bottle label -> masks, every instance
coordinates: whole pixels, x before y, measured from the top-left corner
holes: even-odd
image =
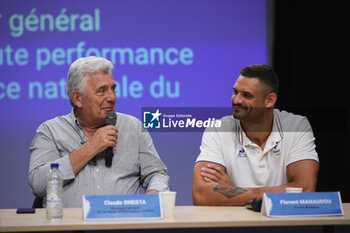
[[[62,182],[58,181],[48,181],[47,184],[47,192],[46,203],[47,217],[50,219],[54,219],[61,218],[62,216],[62,199],[61,194],[62,186]]]
[[[55,194],[57,197],[57,192],[58,194],[61,190],[59,189],[61,188],[60,186],[60,182],[58,181],[49,181],[47,184],[47,193],[48,195]],[[57,199],[58,197],[55,198],[55,197],[52,198]]]

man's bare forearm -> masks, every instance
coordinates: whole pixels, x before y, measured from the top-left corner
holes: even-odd
[[[247,192],[248,190],[238,187],[229,186],[229,185],[218,184],[218,185],[213,188],[213,191],[216,192],[220,193],[228,198],[231,198],[241,194]]]

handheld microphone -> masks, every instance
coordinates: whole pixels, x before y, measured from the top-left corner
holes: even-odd
[[[105,163],[106,167],[111,167],[112,164],[112,160],[114,155],[113,151],[113,147],[108,147],[105,151]],[[117,121],[117,116],[115,112],[111,111],[109,112],[107,112],[106,119],[106,125],[115,125]]]

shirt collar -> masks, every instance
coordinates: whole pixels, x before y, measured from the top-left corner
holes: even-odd
[[[83,129],[79,123],[74,113],[74,111],[72,108],[70,115],[71,123],[76,130],[78,134],[79,134],[82,141],[81,140],[81,144],[83,144],[88,140],[84,133]],[[88,162],[91,166],[92,165],[96,166],[97,164],[95,157],[94,157]]]
[[[274,115],[273,128],[271,133],[269,136],[268,140],[269,140],[275,144],[276,144],[283,139],[284,135],[282,125],[279,117],[277,113],[275,112],[274,111]],[[241,125],[241,122],[238,120],[237,119],[238,123],[236,125],[236,135],[241,146],[246,146],[253,143],[246,135]]]
[[[74,113],[74,111],[72,108],[70,115],[71,126],[72,125],[74,127],[78,134],[80,134],[81,137],[84,138],[84,141],[87,140],[85,137],[83,129],[79,123]]]
[[[70,117],[72,125],[74,125],[74,127],[80,130],[84,130],[83,129],[79,123],[74,113],[74,109],[72,108],[70,115]]]

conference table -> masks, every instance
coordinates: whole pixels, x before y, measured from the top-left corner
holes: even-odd
[[[65,208],[64,211],[63,219],[58,221],[46,220],[45,209],[36,209],[36,213],[32,214],[16,214],[16,209],[0,209],[0,232],[56,231],[104,230],[119,230],[126,229],[130,230],[143,229],[167,229],[202,228],[225,228],[248,227],[270,227],[293,226],[325,226],[350,225],[350,203],[343,203],[344,216],[324,217],[314,217],[272,218],[264,216],[259,212],[255,212],[244,207],[228,207],[188,206],[176,206],[174,210],[174,216],[161,219],[123,220],[91,220],[85,221],[83,218],[83,213],[81,208]]]

